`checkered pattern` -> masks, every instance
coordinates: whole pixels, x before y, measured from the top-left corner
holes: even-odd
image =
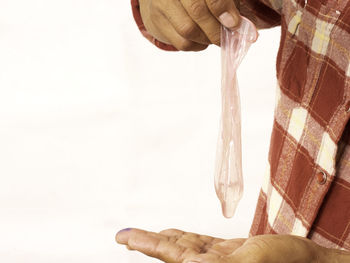
[[[301,20],[302,13],[299,9],[290,21],[288,25],[288,31],[293,35],[298,35],[298,28],[300,24]]]
[[[290,120],[288,129],[288,133],[295,139],[297,143],[299,142],[304,130],[305,125],[307,116],[307,110],[301,107],[299,108],[300,107],[293,109]]]
[[[316,162],[319,166],[330,174],[333,174],[334,168],[335,155],[336,153],[337,147],[326,131],[323,135],[322,141]]]
[[[260,29],[281,25],[282,37],[277,59],[277,70],[278,86],[276,90],[276,100],[274,122],[271,138],[268,163],[256,210],[255,216],[251,229],[250,235],[269,234],[292,234],[310,238],[320,245],[331,248],[350,250],[350,114],[348,110],[350,103],[350,4],[348,0],[329,1],[315,1],[295,0],[241,0],[241,14],[251,19]],[[141,31],[155,44],[165,50],[174,50],[174,48],[156,41],[147,34],[140,18],[137,0],[132,0],[134,16]],[[326,182],[318,176],[323,173],[327,175]]]
[[[330,34],[334,24],[330,23],[328,23],[325,21],[321,19],[316,19],[316,29],[314,33],[314,37],[312,43],[311,49],[316,53],[318,53],[324,55],[326,54],[327,50],[330,40]]]
[[[307,232],[307,228],[303,225],[302,221],[296,218],[294,223],[292,232],[290,233],[293,235],[302,236],[306,236]]]

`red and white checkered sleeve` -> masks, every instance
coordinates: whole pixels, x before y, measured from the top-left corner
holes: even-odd
[[[240,0],[240,14],[250,19],[255,24],[258,29],[263,29],[275,27],[281,24],[282,0]]]
[[[281,20],[280,13],[281,8],[280,0],[241,0],[240,7],[242,15],[248,18],[256,24],[257,28],[261,29],[266,28],[270,28],[279,25]],[[140,31],[143,35],[146,38],[156,46],[161,49],[168,51],[178,51],[174,46],[160,42],[148,33],[143,23],[141,16],[140,9],[139,0],[131,0],[132,10],[135,21]]]

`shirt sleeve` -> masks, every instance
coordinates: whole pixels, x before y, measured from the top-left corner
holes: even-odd
[[[249,19],[255,24],[258,29],[262,29],[271,28],[280,25],[281,21],[282,4],[282,0],[240,0],[240,13]]]
[[[282,0],[240,0],[240,13],[254,22],[258,29],[264,29],[274,27],[280,25],[281,18]],[[143,23],[141,16],[140,9],[139,0],[131,0],[132,10],[135,21],[142,35],[159,48],[163,50],[170,51],[178,51],[174,46],[160,42],[148,33]]]

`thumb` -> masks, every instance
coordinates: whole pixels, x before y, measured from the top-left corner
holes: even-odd
[[[235,3],[235,2],[239,3],[239,0],[209,0],[205,0],[210,11],[221,23],[221,24],[230,29],[233,29],[239,25],[241,18],[240,19],[240,14]]]

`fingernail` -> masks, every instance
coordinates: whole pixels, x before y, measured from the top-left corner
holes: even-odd
[[[127,228],[120,230],[117,234],[124,232],[130,231],[132,228]]]
[[[219,18],[220,20],[223,25],[228,28],[232,28],[236,26],[237,24],[237,20],[234,16],[227,12],[224,13],[219,16]]]

